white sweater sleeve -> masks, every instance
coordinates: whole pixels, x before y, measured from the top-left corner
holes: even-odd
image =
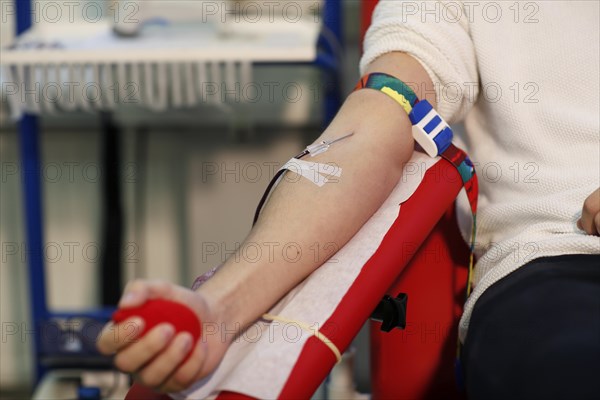
[[[373,21],[366,35],[364,46],[365,51],[360,62],[360,70],[362,75],[371,62],[383,54],[395,51],[405,52],[417,59],[428,73],[435,86],[438,102],[437,110],[445,120],[451,123],[461,120],[477,99],[479,83],[475,50],[469,31],[468,17],[461,2],[443,3],[439,1],[418,2],[394,0],[380,0],[374,12]]]

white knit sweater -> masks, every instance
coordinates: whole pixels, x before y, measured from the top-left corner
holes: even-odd
[[[599,29],[600,9],[598,1],[554,1],[436,2],[384,0],[376,8],[373,21],[365,40],[365,53],[361,61],[361,73],[378,56],[393,51],[405,51],[420,61],[436,86],[439,113],[450,123],[464,120],[466,133],[456,141],[475,161],[480,185],[474,290],[466,305],[460,325],[460,338],[464,341],[475,302],[488,287],[527,262],[539,257],[566,254],[600,253],[600,238],[587,235],[576,227],[585,198],[600,186],[600,123],[599,118],[600,34]],[[458,201],[459,220],[463,236],[468,237],[470,214],[466,201]]]

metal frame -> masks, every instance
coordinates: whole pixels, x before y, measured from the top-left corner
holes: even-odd
[[[42,331],[52,318],[88,318],[101,321],[108,321],[112,312],[113,308],[104,308],[76,313],[63,313],[51,312],[47,306],[47,299],[45,269],[43,255],[43,227],[41,165],[39,142],[39,119],[36,115],[24,114],[19,122],[20,151],[23,164],[23,188],[25,204],[26,242],[29,250],[28,267],[31,315],[34,328],[34,339],[33,348],[35,367],[35,384],[37,384],[52,367],[44,365],[42,361],[44,357]],[[340,106],[342,98],[340,76],[341,61],[335,55],[335,44],[331,43],[321,34],[317,45],[322,48],[314,62],[298,63],[262,63],[256,64],[285,65],[314,65],[325,73],[331,84],[326,86],[323,104],[324,110],[324,121],[326,125],[332,120]],[[323,17],[323,25],[333,36],[340,46],[343,46],[342,35],[341,0],[324,0]],[[31,0],[15,0],[16,10],[16,32],[19,36],[32,26],[32,7]]]

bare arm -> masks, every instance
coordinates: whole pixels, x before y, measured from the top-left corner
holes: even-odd
[[[213,323],[228,334],[207,335],[192,349],[190,335],[186,332],[175,335],[173,327],[166,323],[153,328],[142,338],[132,341],[136,336],[129,331],[109,324],[98,339],[98,347],[104,354],[116,353],[115,364],[122,371],[135,373],[138,381],[163,391],[179,391],[213,371],[221,360],[236,332],[240,332],[259,317],[295,286],[326,261],[331,254],[323,248],[326,243],[334,243],[337,248],[343,247],[385,201],[400,178],[404,164],[410,159],[414,146],[409,118],[399,105],[386,95],[373,90],[361,90],[350,95],[334,120],[322,135],[320,139],[336,139],[353,131],[354,135],[333,145],[327,152],[310,159],[315,162],[333,163],[342,169],[342,176],[335,182],[318,187],[304,178],[291,182],[284,179],[274,191],[259,220],[242,246],[261,247],[262,256],[254,263],[245,262],[244,257],[231,256],[219,271],[195,292],[164,282],[135,281],[126,288],[120,307],[132,307],[140,305],[150,298],[167,298],[186,304],[195,310],[202,321]],[[432,84],[426,72],[415,59],[403,53],[389,53],[375,60],[367,72],[384,72],[427,89],[427,93],[433,93]],[[180,366],[190,350],[193,354]],[[291,243],[286,254],[283,246]],[[435,98],[426,97],[435,106]],[[314,253],[314,244],[322,250]],[[141,326],[144,322],[137,320],[134,325]],[[417,90],[417,95],[422,99],[421,90]],[[302,254],[292,253],[298,248]]]
[[[319,139],[333,139],[354,131],[354,136],[334,144],[329,151],[310,159],[316,162],[333,163],[344,171],[337,183],[327,184],[320,188],[305,179],[290,181],[283,180],[273,193],[258,222],[245,241],[253,246],[262,246],[263,257],[255,263],[246,263],[242,257],[231,257],[216,275],[198,289],[214,306],[223,322],[238,323],[241,330],[254,321],[280,298],[326,261],[327,252],[322,249],[326,243],[334,243],[337,248],[344,246],[382,204],[400,179],[403,166],[411,157],[414,147],[409,118],[399,105],[385,95],[373,90],[361,90],[350,95],[334,120]],[[432,84],[425,70],[410,56],[399,53],[389,53],[372,63],[368,72],[386,72],[406,82],[424,83],[431,90]],[[298,246],[302,254],[282,254],[285,244],[295,244],[286,248],[291,252]],[[315,252],[315,243],[321,251]],[[293,264],[288,260],[298,258]]]

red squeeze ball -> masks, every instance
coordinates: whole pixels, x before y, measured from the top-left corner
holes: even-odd
[[[138,337],[140,337],[157,325],[161,323],[169,323],[174,326],[176,334],[182,332],[188,332],[192,335],[194,346],[201,336],[201,325],[199,320],[195,313],[188,307],[180,303],[163,299],[154,299],[146,301],[143,305],[136,307],[119,309],[113,313],[112,320],[116,323],[120,323],[131,317],[141,317],[145,322],[143,328]]]

